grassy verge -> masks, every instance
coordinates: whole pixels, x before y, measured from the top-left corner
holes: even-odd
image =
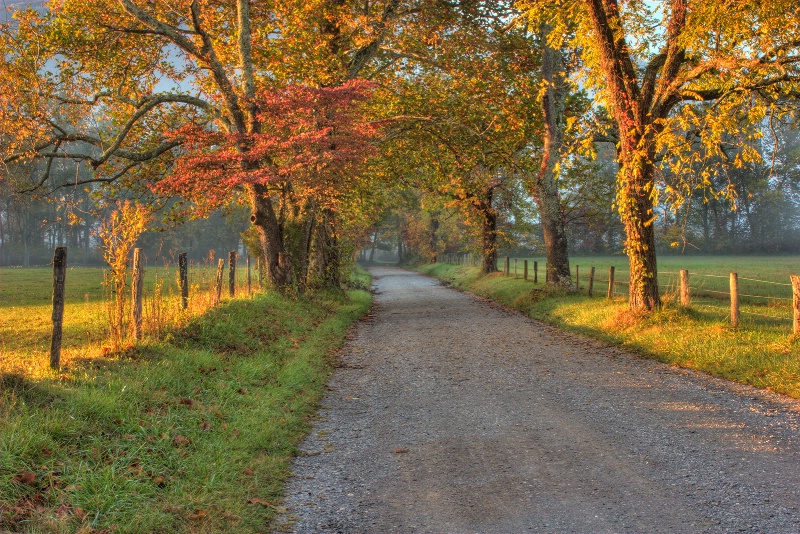
[[[268,294],[229,302],[194,319],[163,341],[152,341],[113,357],[74,359],[60,374],[34,377],[14,370],[0,374],[0,531],[31,532],[132,533],[165,532],[262,532],[280,507],[282,489],[296,444],[308,430],[308,419],[319,401],[329,369],[331,351],[341,345],[348,327],[370,307],[370,294],[364,290],[340,294],[317,294],[311,299]]]
[[[649,315],[636,315],[629,311],[625,298],[607,299],[601,296],[589,297],[585,294],[568,294],[546,289],[539,285],[499,274],[482,276],[476,267],[437,264],[418,267],[419,271],[439,278],[455,286],[485,296],[521,311],[530,316],[566,329],[624,346],[661,361],[705,372],[713,375],[800,398],[800,339],[792,335],[785,324],[749,315],[739,328],[731,328],[727,318],[713,312],[677,306],[668,296],[662,310]]]

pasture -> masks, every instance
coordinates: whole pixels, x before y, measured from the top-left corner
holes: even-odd
[[[800,256],[671,256],[661,255],[659,259],[658,275],[662,296],[668,303],[675,300],[679,285],[679,270],[688,270],[692,305],[695,309],[702,310],[715,317],[729,315],[729,281],[731,272],[737,273],[739,278],[739,291],[742,320],[761,323],[772,322],[791,326],[792,289],[789,276],[800,274]],[[627,256],[617,255],[569,258],[574,281],[577,266],[579,275],[579,289],[585,293],[588,289],[590,266],[596,268],[593,291],[596,296],[606,294],[609,277],[609,267],[615,267],[615,296],[626,297],[629,277]],[[529,260],[529,278],[533,280],[533,261],[539,262],[539,283],[543,282],[546,262],[544,257],[510,258],[511,275],[514,276],[514,259],[517,259],[517,277],[523,277],[523,260]],[[504,258],[500,258],[498,268],[502,271],[504,267]]]
[[[22,371],[31,377],[47,373],[46,362],[50,344],[51,327],[53,274],[51,267],[33,267],[29,268],[0,268],[0,371]],[[109,353],[109,309],[113,296],[111,287],[103,282],[108,270],[103,268],[74,266],[67,269],[66,282],[62,363],[68,365],[71,360],[94,357]],[[199,315],[211,307],[216,268],[203,264],[189,266],[190,297],[188,310],[183,311],[180,306],[177,266],[162,266],[146,267],[143,294],[143,329],[146,336],[155,337],[169,329],[181,326],[191,317]],[[240,265],[237,273],[237,294],[246,293],[246,273]],[[258,287],[257,275],[253,269],[253,288]],[[227,295],[227,269],[223,294]]]

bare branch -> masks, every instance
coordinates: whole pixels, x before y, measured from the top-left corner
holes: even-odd
[[[242,133],[246,131],[244,114],[239,103],[239,98],[226,74],[223,66],[216,55],[211,38],[202,28],[200,8],[195,0],[191,5],[191,14],[194,33],[199,36],[203,44],[202,48],[198,48],[193,41],[189,39],[180,31],[176,28],[160,21],[155,17],[137,6],[130,0],[119,0],[126,11],[148,27],[156,34],[164,36],[209,69],[225,101],[236,131]]]
[[[385,7],[380,20],[375,24],[376,36],[371,42],[357,50],[349,62],[347,76],[348,79],[355,79],[366,65],[376,54],[385,37],[388,27],[388,23],[390,19],[396,16],[398,7],[401,2],[398,0],[389,0]]]

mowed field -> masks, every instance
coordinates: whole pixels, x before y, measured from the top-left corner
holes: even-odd
[[[683,269],[688,270],[693,305],[727,313],[730,294],[730,273],[737,273],[742,317],[752,313],[761,318],[774,318],[785,323],[791,323],[792,288],[789,275],[800,275],[800,256],[765,256],[761,257],[725,256],[661,256],[658,260],[658,275],[662,296],[668,301],[675,298],[679,287],[679,272]],[[588,291],[590,269],[595,266],[594,295],[607,293],[610,266],[615,267],[615,295],[626,296],[628,291],[629,269],[627,256],[610,256],[580,257],[569,258],[574,281],[577,267],[581,291]],[[527,259],[529,263],[529,277],[533,280],[533,261],[538,262],[540,283],[544,281],[545,261],[543,257],[510,258],[510,266],[513,275],[515,258],[517,262],[517,276],[523,277],[523,261]],[[499,270],[503,269],[504,258],[499,261]]]
[[[29,268],[0,268],[0,371],[23,371],[27,374],[40,374],[48,359],[51,331],[53,273],[51,267],[33,267]],[[113,296],[111,288],[103,282],[109,270],[98,267],[69,267],[66,276],[65,304],[62,347],[62,362],[68,365],[71,360],[98,356],[109,350],[109,305]],[[211,305],[216,269],[202,264],[189,267],[190,300],[188,312],[180,309],[177,268],[172,266],[145,268],[145,281],[143,291],[143,319],[145,335],[161,332],[166,328],[179,326],[192,316],[201,313]],[[246,271],[242,267],[237,274],[237,292],[246,291]],[[228,275],[227,266],[224,275],[223,298],[227,293]],[[257,287],[257,276],[253,269],[252,286]],[[129,282],[125,293],[131,291]]]

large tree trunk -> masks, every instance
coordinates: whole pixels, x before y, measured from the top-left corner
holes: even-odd
[[[264,256],[262,261],[267,279],[272,286],[280,289],[285,287],[289,284],[290,260],[284,246],[282,231],[274,210],[271,198],[265,186],[261,185],[252,185],[249,190],[251,206],[251,223],[257,228]]]
[[[545,44],[552,27],[543,23],[540,28],[540,38],[543,44],[542,61],[542,79],[546,86],[542,99],[542,109],[545,129],[543,139],[544,143],[541,167],[532,187],[532,192],[538,207],[544,236],[547,274],[546,279],[548,284],[573,289],[570,271],[567,240],[555,169],[563,146],[564,118],[565,103],[568,90],[565,79],[565,67],[562,51]]]
[[[316,240],[315,247],[321,284],[328,288],[341,288],[341,253],[337,225],[337,217],[335,211],[330,208],[325,208],[321,213],[316,226]]]
[[[634,309],[652,310],[661,307],[657,276],[653,204],[651,193],[653,182],[654,170],[651,157],[646,153],[648,149],[643,149],[641,140],[633,139],[622,139],[621,144],[622,149],[620,154],[621,176],[618,198],[619,209],[626,232],[626,251],[629,257],[630,271],[630,281],[629,306]]]
[[[685,0],[675,0],[672,4],[672,14],[666,28],[666,43],[663,51],[648,64],[640,85],[637,75],[637,68],[631,56],[623,31],[618,3],[601,0],[585,0],[599,54],[599,68],[603,71],[612,113],[619,135],[618,207],[626,232],[626,248],[630,264],[630,285],[629,306],[633,309],[652,310],[661,306],[658,289],[654,232],[653,224],[654,218],[652,196],[654,185],[654,141],[652,137],[659,127],[659,120],[666,117],[674,100],[663,98],[671,91],[670,86],[686,56],[678,41],[686,20],[687,6]],[[664,92],[655,108],[652,107],[660,90]]]
[[[376,228],[375,231],[372,236],[370,252],[368,262],[373,264],[376,248],[377,250],[377,236],[378,238],[379,229]]]
[[[440,224],[438,212],[430,214],[429,229],[429,235],[430,239],[429,243],[431,251],[430,252],[430,263],[433,264],[437,263],[438,259],[438,231]]]
[[[485,195],[484,199],[476,203],[477,208],[482,217],[482,252],[483,258],[481,272],[485,274],[493,273],[497,271],[498,252],[497,247],[497,213],[492,206],[493,191],[489,190]]]
[[[568,251],[568,246],[561,208],[558,196],[554,196],[542,194],[538,203],[541,223],[544,236],[546,263],[546,279],[548,284],[573,289],[574,285],[571,279]]]
[[[282,231],[284,249],[291,260],[289,278],[290,282],[296,286],[302,295],[309,281],[310,259],[313,237],[316,220],[316,206],[312,199],[301,200],[296,197],[290,184],[287,184],[283,189],[281,205],[279,212],[278,221]]]

